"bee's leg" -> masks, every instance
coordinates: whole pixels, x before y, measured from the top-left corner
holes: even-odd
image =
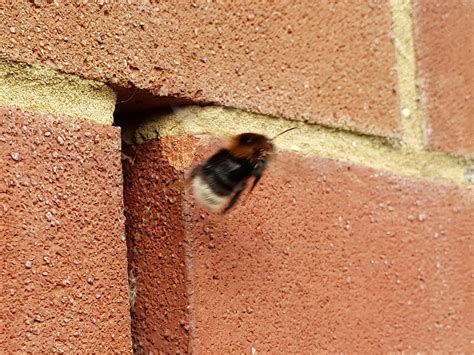
[[[238,201],[240,197],[241,193],[242,193],[246,186],[246,184],[245,183],[238,187],[238,188],[235,192],[226,208],[221,212],[224,214],[230,210]]]
[[[251,193],[261,178],[267,166],[267,161],[263,160],[260,160],[255,166],[252,175],[254,176],[254,180],[251,188],[250,189],[249,193]]]
[[[262,175],[261,172],[260,174],[256,174],[252,185],[250,190],[249,193],[251,193],[256,186],[260,179]]]
[[[255,168],[253,173],[254,179],[252,186],[249,192],[250,193],[251,193],[258,183],[262,176],[265,169],[266,169],[266,165],[265,163],[261,165],[260,165]]]

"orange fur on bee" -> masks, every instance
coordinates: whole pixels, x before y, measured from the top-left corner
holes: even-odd
[[[252,160],[258,159],[262,152],[271,152],[273,148],[267,137],[257,134],[252,134],[254,141],[251,145],[242,144],[241,139],[242,135],[238,135],[232,138],[230,142],[229,149],[236,157],[246,158]]]

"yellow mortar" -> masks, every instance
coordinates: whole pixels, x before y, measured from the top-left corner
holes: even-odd
[[[64,74],[42,67],[32,66],[26,64],[9,62],[0,60],[0,105],[54,114],[60,116],[69,116],[108,125],[112,125],[116,99],[116,93],[106,85],[95,81],[82,79],[76,76]]]
[[[171,113],[151,116],[140,124],[134,133],[135,142],[139,143],[159,137],[179,135],[210,135],[222,138],[245,132],[254,132],[264,134],[271,137],[288,128],[295,126],[299,128],[278,138],[276,144],[278,148],[295,152],[307,157],[316,157],[331,158],[399,174],[450,181],[460,184],[466,184],[465,174],[472,162],[461,158],[456,158],[442,153],[425,151],[405,145],[394,147],[381,138],[362,135],[350,132],[276,118],[266,116],[223,107],[208,107],[189,106],[182,108],[177,108]]]
[[[420,106],[420,102],[417,91],[417,81],[416,63],[413,34],[413,8],[410,0],[390,0],[392,11],[393,27],[397,65],[398,82],[402,131],[401,144],[408,145],[413,149],[424,150],[425,128],[425,122],[423,112]]]

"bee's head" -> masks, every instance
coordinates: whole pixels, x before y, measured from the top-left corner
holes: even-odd
[[[230,150],[237,156],[246,158],[252,160],[257,160],[269,158],[269,157],[274,151],[274,145],[270,139],[263,135],[252,133],[244,133],[234,137],[231,141]]]

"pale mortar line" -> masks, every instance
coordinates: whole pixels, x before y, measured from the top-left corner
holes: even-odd
[[[200,135],[204,134],[220,137],[227,137],[244,132],[252,132],[261,133],[271,137],[285,129],[295,126],[299,128],[278,138],[277,148],[296,152],[303,156],[329,158],[354,163],[379,170],[386,171],[409,176],[422,177],[453,182],[459,184],[467,184],[465,175],[472,161],[461,158],[453,157],[443,153],[420,150],[406,145],[395,147],[389,144],[383,139],[379,137],[365,136],[350,132],[276,118],[242,111],[234,109],[212,106],[206,107],[188,106],[164,115],[153,115],[141,123],[134,133],[134,139],[137,144],[150,139],[155,139],[159,136],[186,135]]]
[[[45,113],[49,113],[59,116],[67,116],[92,121],[97,123],[111,125],[113,121],[113,116],[117,94],[104,83],[80,78],[76,76],[59,73],[53,70],[37,66],[0,60],[0,106],[13,107]]]
[[[392,10],[393,28],[397,67],[399,99],[400,101],[402,134],[401,143],[415,150],[423,150],[425,137],[425,123],[423,111],[420,104],[420,99],[417,88],[417,70],[414,44],[413,15],[413,8],[411,0],[390,0]]]

